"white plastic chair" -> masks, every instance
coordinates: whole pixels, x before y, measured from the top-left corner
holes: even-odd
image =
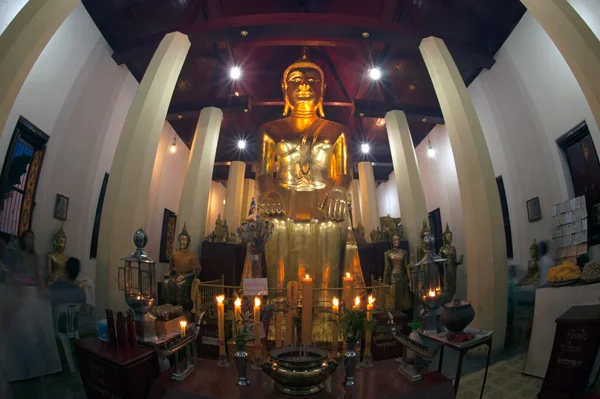
[[[70,338],[74,338],[79,339],[79,316],[81,305],[80,303],[67,303],[65,304],[61,304],[56,307],[54,312],[55,334],[61,341],[65,355],[67,359],[69,366],[71,372],[76,372],[70,345]],[[59,331],[59,321],[61,317],[65,319],[66,323],[66,331]]]

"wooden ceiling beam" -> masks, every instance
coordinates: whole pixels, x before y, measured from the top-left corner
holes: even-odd
[[[176,120],[197,117],[202,109],[211,106],[219,108],[224,112],[239,112],[245,109],[251,110],[251,100],[249,96],[229,96],[231,97],[204,101],[191,101],[183,103],[170,104],[167,114],[167,120]]]
[[[118,64],[129,61],[141,47],[156,47],[165,34],[175,30],[188,34],[192,43],[213,43],[221,41],[237,41],[241,39],[240,33],[243,29],[248,32],[247,39],[262,40],[301,38],[306,41],[314,40],[335,41],[353,41],[357,44],[364,43],[363,32],[369,32],[368,42],[393,44],[395,48],[408,48],[417,49],[422,39],[429,35],[414,27],[382,20],[348,15],[305,13],[286,13],[282,14],[259,14],[217,19],[183,26],[146,36],[118,46],[114,52],[113,57]],[[442,35],[441,37],[453,54],[458,54],[470,64],[489,69],[495,62],[493,55],[472,49],[470,45]]]
[[[434,124],[444,124],[444,121],[441,109],[432,107],[418,106],[411,104],[400,104],[388,103],[377,101],[355,100],[355,116],[362,117],[384,118],[386,113],[392,110],[399,110],[404,111],[409,121],[423,121],[424,118],[426,122]]]

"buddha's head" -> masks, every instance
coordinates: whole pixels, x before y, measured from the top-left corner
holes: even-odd
[[[291,107],[293,111],[297,110],[316,112],[322,117],[324,116],[322,101],[326,86],[324,79],[324,74],[322,70],[319,66],[307,59],[305,50],[302,58],[289,66],[285,71],[283,75],[282,88],[285,101],[285,106],[283,114],[286,116]]]
[[[179,234],[178,239],[179,248],[180,250],[184,249],[188,249],[191,239],[188,232],[187,233],[186,225],[184,222],[184,226],[181,233]]]
[[[534,240],[531,246],[530,247],[530,258],[533,259],[537,259],[538,257],[538,245],[534,237]]]
[[[424,218],[423,225],[420,235],[422,241],[423,241],[425,237],[430,231],[429,227],[428,226],[426,218],[425,220]]]
[[[403,225],[401,219],[400,221],[397,225],[397,235],[398,235],[400,239],[402,239],[404,231]]]
[[[452,243],[453,237],[453,233],[451,232],[447,222],[446,227],[446,228],[443,235],[444,243],[446,245],[451,245]]]
[[[395,234],[392,238],[392,247],[395,249],[399,248],[400,246],[401,237],[399,235]]]
[[[53,241],[54,250],[59,253],[63,253],[65,251],[67,239],[66,235],[63,228],[63,227],[62,223],[61,226],[59,230],[55,233]]]

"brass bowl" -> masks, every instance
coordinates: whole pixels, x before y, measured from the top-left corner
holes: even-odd
[[[316,393],[322,390],[325,386],[326,379],[337,369],[338,365],[335,361],[328,361],[329,353],[327,350],[316,347],[311,347],[286,346],[273,349],[270,353],[270,360],[260,365],[264,372],[274,380],[275,389],[286,394],[293,395],[308,395]]]

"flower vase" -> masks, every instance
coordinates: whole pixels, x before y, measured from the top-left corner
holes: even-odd
[[[247,362],[248,354],[244,349],[244,345],[237,344],[237,350],[234,355],[237,369],[238,373],[238,379],[236,384],[241,387],[245,387],[251,385],[247,377]]]
[[[247,249],[246,257],[243,271],[242,278],[261,278],[265,276],[263,262],[263,258],[262,253],[254,253],[249,249]]]
[[[345,354],[344,360],[344,364],[346,375],[343,385],[346,387],[351,387],[355,385],[355,380],[354,375],[358,357],[355,351],[355,347],[356,343],[352,342],[347,342],[347,350]]]

